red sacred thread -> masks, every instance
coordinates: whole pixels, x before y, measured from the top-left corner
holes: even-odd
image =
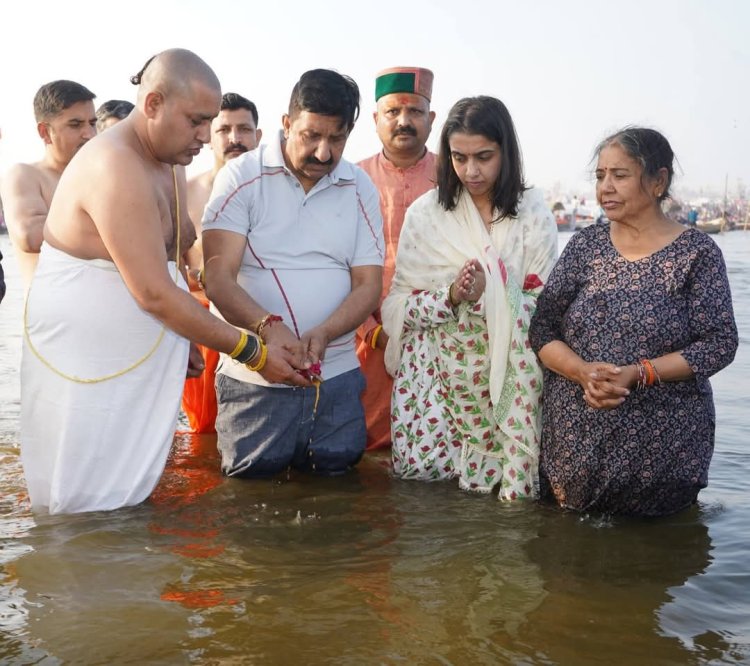
[[[281,293],[292,321],[296,336],[299,338],[301,337],[297,324],[295,316],[288,298],[275,270],[276,269],[270,269],[273,276]],[[248,238],[247,243],[248,248],[258,263],[261,268],[266,269],[266,268],[262,261],[253,249]]]
[[[258,263],[261,268],[272,271],[271,272],[281,293],[290,316],[297,338],[300,339],[301,337],[293,310],[291,306],[290,302],[277,274],[275,269],[267,269],[260,258],[254,251],[248,237],[247,242],[248,248]],[[319,396],[319,390],[321,365],[319,361],[311,365],[310,369],[303,369],[298,371],[302,376],[313,381],[316,385],[316,398],[313,412],[316,413]]]

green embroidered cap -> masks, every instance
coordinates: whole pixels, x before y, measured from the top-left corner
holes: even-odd
[[[415,67],[394,67],[383,70],[376,75],[375,96],[376,101],[385,95],[395,93],[409,93],[421,95],[429,101],[431,97],[434,74],[430,69]]]

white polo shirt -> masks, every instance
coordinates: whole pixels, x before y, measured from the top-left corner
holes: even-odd
[[[333,171],[319,180],[308,193],[285,165],[279,132],[270,143],[229,161],[218,173],[202,221],[204,230],[220,229],[240,234],[247,239],[237,282],[268,312],[282,316],[286,325],[299,336],[319,325],[334,313],[351,291],[350,267],[383,264],[384,248],[378,190],[362,169],[342,159]],[[358,367],[352,331],[329,343],[322,366],[322,375],[325,380]],[[269,386],[261,376],[223,355],[219,372],[239,380]]]

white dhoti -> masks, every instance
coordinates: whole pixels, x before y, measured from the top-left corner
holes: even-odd
[[[48,507],[50,513],[68,513],[112,509],[140,503],[149,496],[162,474],[173,438],[186,371],[189,342],[168,329],[151,356],[137,364],[155,346],[164,325],[139,307],[112,262],[100,260],[81,260],[44,244],[30,290],[27,311],[28,334],[33,350],[24,339],[21,370],[21,456],[32,507]],[[71,375],[83,380],[101,378],[112,374],[117,376],[98,382],[73,381]],[[174,273],[174,262],[168,268]]]

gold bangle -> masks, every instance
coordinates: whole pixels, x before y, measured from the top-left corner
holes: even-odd
[[[199,285],[201,288],[205,290],[205,267],[202,266],[200,270],[199,271],[198,279]]]
[[[383,325],[378,325],[373,331],[370,341],[370,345],[372,349],[376,349],[377,345],[377,341],[380,334],[383,328]]]
[[[260,357],[257,364],[253,365],[251,360],[245,364],[248,369],[254,372],[260,372],[264,367],[267,361],[268,349],[267,345],[264,344],[262,340],[259,341],[260,347]]]
[[[283,321],[283,317],[270,313],[268,313],[262,318],[255,329],[255,333],[262,338],[262,332],[265,327],[277,321]]]
[[[256,334],[260,335],[261,333],[262,328],[264,327],[267,322],[267,321],[270,314],[271,313],[267,314],[263,317],[261,319],[253,328]]]
[[[243,351],[247,344],[248,337],[246,332],[241,330],[240,333],[240,339],[233,351],[229,354],[231,358],[235,358]]]

